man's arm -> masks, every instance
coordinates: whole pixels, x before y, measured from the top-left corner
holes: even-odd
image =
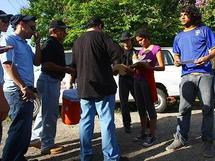
[[[215,57],[215,47],[213,47],[213,48],[209,50],[209,54],[205,56],[201,57],[194,62],[196,65],[201,65],[207,62],[208,61],[209,61]]]
[[[3,91],[2,86],[0,86],[0,105],[1,103],[0,112],[0,121],[2,121],[6,119],[7,117],[7,115],[9,110],[9,106],[6,99],[5,98]]]
[[[6,72],[9,76],[20,89],[23,95],[22,96],[23,100],[28,101],[35,98],[35,97],[32,90],[27,87],[25,83],[24,83],[20,77],[19,72],[18,74],[16,67],[11,63],[13,62],[7,61],[3,63],[3,66]]]
[[[39,66],[41,63],[41,48],[40,41],[40,37],[38,33],[35,33],[34,38],[35,36],[35,45],[36,43],[35,49],[35,53],[33,63],[35,66]]]
[[[13,46],[0,46],[0,54],[1,54],[8,51],[9,50],[13,48]]]
[[[176,53],[174,55],[174,64],[176,67],[180,67],[181,65],[180,54]]]
[[[74,69],[70,67],[66,67],[60,66],[52,62],[45,62],[43,65],[44,69],[48,70],[49,71],[62,72],[70,74],[74,74],[75,72],[75,70]]]

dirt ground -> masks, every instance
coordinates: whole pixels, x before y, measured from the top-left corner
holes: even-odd
[[[140,128],[139,117],[137,112],[131,112],[132,122],[132,134],[126,134],[123,129],[121,115],[122,114],[116,111],[115,116],[116,132],[120,148],[121,154],[128,157],[132,161],[215,161],[215,158],[208,159],[203,157],[201,153],[202,143],[200,138],[201,132],[200,134],[202,115],[200,109],[193,110],[190,133],[190,140],[188,145],[181,149],[175,152],[169,152],[165,151],[165,147],[171,143],[173,138],[172,135],[175,130],[176,124],[177,107],[161,114],[158,114],[157,133],[157,138],[156,142],[153,146],[146,148],[143,147],[140,142],[134,142],[133,139],[139,134]],[[57,144],[65,146],[65,152],[58,155],[45,155],[41,156],[39,150],[34,148],[29,148],[26,157],[29,159],[37,158],[41,161],[79,161],[80,159],[79,154],[80,150],[79,137],[79,125],[72,126],[64,125],[59,117],[56,141]],[[96,118],[95,123],[94,137],[93,141],[93,145],[95,156],[95,161],[102,161],[103,159],[101,149],[101,138],[98,118]],[[4,127],[3,144],[6,138],[6,132],[10,123],[4,122]],[[2,145],[0,151],[0,157],[2,152]]]

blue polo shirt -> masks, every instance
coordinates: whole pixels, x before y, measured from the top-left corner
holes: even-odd
[[[196,60],[201,57],[208,55],[209,49],[215,47],[215,36],[213,32],[209,27],[205,26],[199,26],[194,29],[190,31],[183,31],[176,35],[173,45],[173,52],[179,54],[181,58],[181,61],[192,60]],[[204,73],[212,73],[212,66],[210,61],[200,66],[197,66],[193,63],[189,63],[185,65],[182,65],[182,76],[188,74],[195,72]]]
[[[1,46],[2,45],[10,45],[14,47],[14,49],[10,50],[7,52],[3,54],[2,53],[1,62],[2,64],[9,61],[10,62],[11,62],[15,65],[20,77],[24,83],[28,86],[33,86],[34,84],[34,78],[33,63],[34,53],[33,53],[31,48],[27,43],[27,41],[22,39],[17,35],[14,34],[14,35],[5,36],[2,40]],[[4,91],[12,91],[17,90],[17,86],[5,71],[4,76],[4,82],[5,80],[3,87]]]

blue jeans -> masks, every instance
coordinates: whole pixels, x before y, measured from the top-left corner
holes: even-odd
[[[190,74],[182,76],[182,80],[180,86],[180,99],[179,110],[179,114],[177,118],[178,124],[177,128],[176,135],[184,145],[188,140],[188,134],[190,127],[190,120],[191,116],[192,106],[194,104],[196,96],[198,96],[202,106],[202,110],[203,116],[201,131],[202,131],[202,140],[205,141],[212,141],[213,139],[213,131],[214,113],[214,109],[212,104],[213,92],[213,76],[209,74],[205,74],[197,75]]]
[[[97,111],[99,117],[101,130],[102,142],[102,148],[104,157],[104,161],[118,161],[119,159],[119,149],[116,141],[115,130],[114,117],[115,101],[115,97],[116,96],[112,95],[111,96],[107,96],[102,99],[99,100],[95,99],[81,99],[80,104],[81,102],[81,109],[80,130],[80,134],[81,156],[81,161],[90,161],[91,158],[93,154],[92,145],[91,141],[92,141],[94,126],[94,119]]]
[[[126,76],[119,76],[119,92],[120,100],[121,110],[123,122],[124,127],[130,127],[131,121],[130,110],[128,105],[128,101],[129,93],[130,92],[133,97],[134,98],[135,98],[134,95],[134,81],[133,77],[129,76],[125,77]]]
[[[29,102],[24,102],[20,96],[20,91],[16,90],[18,91],[10,92],[4,92],[4,94],[8,102],[10,107],[9,116],[11,118],[12,122],[9,129],[7,138],[6,143],[4,147],[2,157],[2,161],[26,161],[24,155],[27,151],[30,142],[31,134],[32,120],[33,110],[33,106],[34,108],[33,102],[27,101]]]
[[[31,140],[37,139],[40,138],[41,140],[41,150],[52,147],[55,143],[56,129],[57,121],[59,110],[59,103],[60,89],[60,85],[61,81],[59,79],[55,79],[45,74],[41,73],[41,74],[37,82],[37,87],[38,93],[41,99],[41,107],[39,112],[36,118],[34,126],[32,132],[32,136]]]

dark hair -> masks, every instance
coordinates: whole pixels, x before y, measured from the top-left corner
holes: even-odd
[[[150,40],[151,39],[151,35],[149,31],[145,28],[141,28],[137,30],[135,36],[136,37],[137,36],[145,38]]]
[[[200,12],[198,8],[194,5],[187,5],[189,6],[185,6],[181,8],[181,13],[186,13],[190,19],[191,21],[191,25],[193,25],[197,26],[201,24],[202,22],[202,17]]]
[[[86,28],[97,27],[101,25],[102,29],[104,27],[104,23],[101,19],[100,17],[96,16],[95,16],[91,18],[86,25]]]

